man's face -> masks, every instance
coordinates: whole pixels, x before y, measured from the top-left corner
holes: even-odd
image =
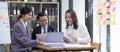
[[[48,25],[48,20],[47,16],[40,16],[39,18],[39,22],[42,27],[46,27],[44,26]]]

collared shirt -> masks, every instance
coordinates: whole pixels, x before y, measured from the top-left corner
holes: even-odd
[[[46,34],[47,32],[48,28],[47,30],[48,25],[44,28],[45,27],[41,27],[41,33],[44,33],[44,30]]]
[[[27,22],[24,22],[21,18],[20,20],[22,23],[24,27],[24,28],[26,32]]]

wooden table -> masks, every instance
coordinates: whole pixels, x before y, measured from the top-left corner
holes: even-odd
[[[94,46],[90,46],[80,47],[58,47],[56,48],[45,46],[40,45],[36,47],[41,48],[39,49],[43,50],[43,52],[49,51],[53,52],[51,51],[67,51],[65,52],[70,51],[91,51],[91,52],[96,48]]]

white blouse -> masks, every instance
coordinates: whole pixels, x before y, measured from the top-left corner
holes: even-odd
[[[23,20],[21,18],[20,20],[22,23],[24,27],[24,28],[26,32],[27,22],[23,22]]]
[[[67,30],[66,28],[66,32],[65,36],[67,37],[67,35],[71,34],[75,37],[77,37],[77,42],[75,41],[70,37],[67,38],[72,42],[70,43],[74,43],[85,44],[89,44],[91,40],[90,36],[86,27],[81,24],[79,24],[77,29],[74,29],[73,26],[68,26]]]

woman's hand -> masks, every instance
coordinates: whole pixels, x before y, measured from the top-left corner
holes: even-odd
[[[77,42],[77,37],[73,36],[75,35],[69,34],[68,37],[70,37],[75,41]]]
[[[37,38],[39,41],[45,41],[46,40],[47,34],[36,34],[38,35]]]
[[[63,37],[63,41],[67,43],[70,43],[68,38],[67,37]]]
[[[38,39],[35,40],[41,43],[39,44],[42,45],[46,42],[44,41],[42,41]]]

